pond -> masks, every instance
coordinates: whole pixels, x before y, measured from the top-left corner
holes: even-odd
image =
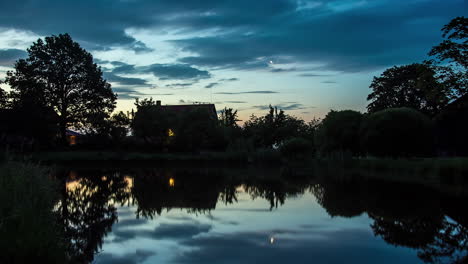
[[[71,240],[75,258],[81,262],[104,263],[347,263],[466,263],[468,252],[468,216],[465,196],[448,195],[420,185],[408,184],[365,178],[355,175],[343,177],[325,177],[316,171],[273,168],[152,168],[130,169],[95,169],[70,169],[64,171],[62,197],[57,207],[67,236]]]

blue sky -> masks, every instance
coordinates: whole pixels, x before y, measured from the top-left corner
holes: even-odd
[[[78,1],[52,0],[3,0],[0,9],[0,77],[5,77],[5,71],[11,68],[15,60],[26,55],[24,50],[39,38],[53,34],[68,33],[94,56],[95,60],[102,67],[105,76],[119,96],[117,110],[130,110],[135,98],[153,97],[167,104],[189,104],[195,102],[214,102],[219,110],[226,106],[238,109],[242,120],[250,115],[264,113],[269,103],[307,120],[315,117],[322,117],[331,109],[351,109],[364,111],[370,83],[374,77],[390,66],[422,61],[431,47],[441,41],[440,29],[454,17],[466,15],[468,0],[416,0],[412,1],[386,0],[328,0],[324,1],[294,0],[116,0],[82,0]]]

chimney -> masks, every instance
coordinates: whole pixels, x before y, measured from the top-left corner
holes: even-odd
[[[156,106],[161,106],[161,101],[159,100],[156,101]]]

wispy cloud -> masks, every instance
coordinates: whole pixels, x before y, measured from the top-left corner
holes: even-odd
[[[271,91],[265,90],[267,91],[254,91],[236,92],[218,92],[214,94],[218,94],[231,95],[246,94],[276,94],[280,92],[275,91]]]
[[[209,83],[209,84],[204,87],[206,88],[212,88],[219,85],[221,83],[215,82],[211,82],[213,83]]]

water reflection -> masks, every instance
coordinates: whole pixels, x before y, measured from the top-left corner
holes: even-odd
[[[397,260],[391,245],[415,250],[420,260],[429,263],[465,263],[468,259],[468,217],[464,197],[452,197],[421,186],[350,177],[331,177],[326,174],[308,172],[299,174],[290,170],[258,169],[241,170],[207,169],[165,169],[116,170],[77,170],[64,172],[62,198],[58,206],[65,233],[70,241],[70,249],[78,263],[93,262],[96,253],[101,251],[106,236],[110,234],[109,243],[124,243],[133,239],[150,239],[176,241],[178,247],[191,249],[177,254],[172,261],[183,263],[222,263],[226,260],[245,263],[279,263],[292,259],[304,259],[297,263],[309,263],[311,258],[328,263],[340,263],[358,256],[361,263],[414,262],[412,250],[399,252]],[[232,215],[265,212],[276,218],[275,210],[283,206],[288,208],[288,202],[295,205],[284,219],[291,219],[309,209],[306,204],[317,203],[326,211],[315,211],[306,217],[321,217],[344,218],[338,224],[310,219],[310,223],[285,229],[268,229],[260,219],[253,218],[255,230],[240,229],[239,221],[221,219],[211,213],[225,211]],[[153,257],[157,253],[139,248],[133,253],[119,258],[130,259],[135,263]],[[99,263],[122,261],[115,255],[106,252],[99,254]],[[266,208],[243,208],[236,204],[251,203],[258,200],[267,200]],[[235,232],[226,233],[219,231],[216,223],[237,228]],[[348,226],[352,221],[368,221],[367,228]],[[381,238],[386,244],[370,250],[368,245],[375,244],[375,238]],[[167,214],[174,209],[184,210],[185,214],[180,216]],[[209,223],[188,216],[205,215]],[[155,223],[165,212],[167,216],[163,222]],[[311,193],[316,200],[306,200]],[[243,251],[246,255],[240,256],[234,252]]]

